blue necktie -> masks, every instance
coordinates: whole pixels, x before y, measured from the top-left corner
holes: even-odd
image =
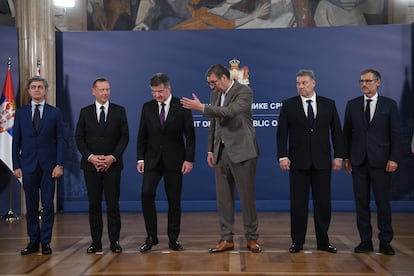
[[[164,106],[165,108],[165,103],[161,103],[161,109],[159,117],[160,115],[160,121],[161,127],[165,122],[165,111]]]
[[[308,100],[306,101],[308,104],[308,118],[309,126],[311,127],[313,126],[314,118],[314,114],[312,106],[312,100]]]
[[[101,110],[99,118],[99,124],[101,128],[103,128],[105,123],[105,115],[104,106],[101,106],[100,108]]]

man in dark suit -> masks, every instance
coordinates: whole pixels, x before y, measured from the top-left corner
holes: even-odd
[[[345,169],[352,175],[357,217],[357,225],[362,242],[353,250],[357,253],[363,253],[373,251],[372,234],[372,228],[370,220],[370,202],[371,186],[376,203],[379,233],[379,252],[388,255],[394,255],[395,252],[390,243],[393,238],[393,231],[391,221],[391,209],[390,205],[391,189],[391,174],[398,168],[399,154],[399,124],[397,106],[396,101],[378,94],[377,90],[381,83],[381,74],[377,71],[370,68],[361,72],[360,81],[361,89],[364,95],[349,101],[346,108],[344,124],[345,150]]]
[[[55,180],[63,174],[64,149],[63,122],[63,118],[60,109],[45,103],[45,99],[48,88],[48,83],[46,79],[36,76],[28,80],[28,92],[31,98],[31,103],[20,108],[16,111],[13,131],[12,154],[14,174],[17,178],[23,177],[23,186],[25,194],[26,208],[26,216],[27,230],[30,240],[29,244],[20,252],[23,255],[39,252],[39,242],[41,245],[43,254],[47,255],[53,253],[50,244],[54,220],[54,208]],[[42,209],[41,223],[39,223],[39,190],[40,190]]]
[[[281,170],[289,170],[290,188],[291,237],[293,242],[289,250],[292,254],[299,252],[303,249],[307,229],[309,196],[310,188],[312,189],[315,228],[317,243],[317,249],[333,253],[337,253],[337,248],[330,244],[328,233],[331,217],[331,169],[340,170],[342,166],[343,150],[343,140],[340,122],[336,106],[333,100],[317,95],[314,90],[316,82],[313,70],[300,70],[296,76],[296,86],[299,95],[283,101],[283,105],[280,113],[277,134],[277,153]],[[331,157],[331,144],[332,140],[334,160]]]
[[[88,194],[89,206],[89,219],[92,241],[91,245],[87,248],[87,253],[93,253],[102,251],[102,242],[101,242],[103,227],[102,216],[102,195],[104,192],[107,210],[108,232],[111,252],[118,253],[122,252],[122,248],[119,243],[119,238],[121,226],[121,222],[119,206],[121,172],[123,168],[123,153],[129,141],[129,133],[127,119],[124,107],[113,103],[109,102],[110,90],[110,84],[105,78],[98,78],[93,82],[92,93],[96,99],[95,103],[81,109],[79,118],[76,129],[76,140],[78,148],[82,156],[81,163],[81,167],[84,171],[84,176]]]
[[[160,180],[164,177],[165,190],[168,202],[168,228],[169,248],[175,251],[180,251],[184,248],[178,241],[181,219],[181,196],[183,175],[192,171],[195,152],[195,136],[194,125],[191,111],[184,109],[181,105],[178,98],[172,97],[169,77],[163,73],[158,73],[151,77],[150,83],[153,99],[143,104],[137,142],[137,171],[143,174],[143,179],[141,195],[143,213],[147,235],[146,240],[140,248],[141,253],[149,251],[153,245],[158,244],[157,229],[157,215],[155,205],[156,190]]]
[[[251,106],[253,99],[253,93],[250,88],[231,78],[229,70],[220,64],[214,64],[206,71],[207,82],[211,90],[210,105],[202,104],[193,92],[193,99],[182,97],[181,102],[185,108],[203,112],[203,116],[211,118],[208,137],[208,148],[207,161],[210,167],[214,168],[216,181],[216,194],[221,238],[217,245],[208,251],[212,253],[221,252],[234,249],[233,231],[234,217],[234,188],[237,187],[243,211],[243,221],[247,246],[250,251],[256,253],[261,252],[261,246],[256,242],[259,236],[257,232],[258,224],[255,196],[255,177],[257,160],[259,153],[255,130],[253,126]]]

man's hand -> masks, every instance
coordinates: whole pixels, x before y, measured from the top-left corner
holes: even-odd
[[[191,99],[184,97],[181,98],[180,101],[183,107],[187,109],[194,110],[203,111],[203,105],[198,98],[195,93],[192,93],[193,99]]]
[[[386,172],[392,172],[396,171],[398,167],[398,163],[397,163],[394,161],[389,160],[387,163],[386,168]]]
[[[212,152],[208,152],[207,155],[207,162],[210,167],[213,168],[215,167],[214,154]]]
[[[337,171],[341,170],[343,161],[341,158],[334,158],[332,161],[332,169],[336,171]]]
[[[59,165],[56,165],[53,170],[52,173],[52,178],[58,178],[62,176],[63,174],[63,167]]]
[[[184,161],[182,167],[182,173],[185,174],[190,173],[193,167],[193,166],[192,162],[186,161]]]
[[[22,176],[22,171],[19,167],[19,169],[15,169],[13,174],[15,174],[13,175],[17,178],[21,178]]]
[[[138,162],[137,164],[137,168],[136,166],[138,172],[140,173],[144,173],[144,169],[145,165],[143,160],[142,162]]]
[[[280,167],[283,170],[290,170],[290,166],[291,162],[289,159],[290,158],[284,158],[279,161]]]

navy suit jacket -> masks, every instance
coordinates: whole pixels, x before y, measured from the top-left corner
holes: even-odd
[[[344,121],[345,153],[345,158],[350,160],[352,165],[361,165],[367,156],[370,165],[377,168],[385,168],[387,161],[390,160],[397,162],[399,161],[399,125],[397,105],[395,101],[387,97],[379,96],[374,115],[369,126],[365,118],[364,111],[364,97],[360,96],[347,102]]]
[[[22,169],[23,173],[27,173],[34,172],[39,164],[42,170],[52,170],[57,165],[64,166],[64,129],[63,118],[60,109],[45,103],[38,133],[34,128],[32,122],[32,114],[30,103],[16,110],[13,131],[12,153],[13,165],[13,169]]]
[[[191,111],[183,108],[178,98],[172,97],[167,117],[165,123],[161,127],[159,116],[159,106],[157,101],[153,100],[145,103],[142,108],[140,123],[137,140],[137,160],[145,160],[145,170],[154,168],[161,159],[166,169],[177,170],[181,170],[184,161],[194,162],[195,150],[195,133],[193,120]]]
[[[111,169],[123,169],[123,153],[129,141],[129,131],[125,109],[124,107],[110,102],[106,121],[103,128],[100,127],[97,117],[95,103],[81,109],[76,129],[76,141],[78,149],[82,155],[81,164],[81,169],[92,171],[96,171],[94,165],[88,161],[88,157],[92,154],[113,155],[117,161],[111,165]]]
[[[336,158],[343,158],[344,152],[344,148],[341,125],[335,103],[333,100],[316,95],[317,113],[312,130],[310,127],[307,118],[305,114],[300,96],[296,96],[287,100],[283,101],[283,105],[280,113],[277,132],[277,142],[278,158],[287,157],[291,160],[291,168],[303,170],[311,168],[312,164],[317,169],[331,169],[332,162],[331,141],[333,146],[333,156]]]

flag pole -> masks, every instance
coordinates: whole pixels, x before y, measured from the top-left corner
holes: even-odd
[[[19,219],[19,218],[15,213],[12,208],[13,204],[13,186],[14,180],[12,176],[11,181],[9,181],[9,211],[1,218],[5,221],[11,222]],[[9,56],[7,64],[8,66],[8,70],[11,70],[11,59]],[[12,91],[13,93],[15,92],[13,91]],[[8,171],[10,171],[9,169]]]

